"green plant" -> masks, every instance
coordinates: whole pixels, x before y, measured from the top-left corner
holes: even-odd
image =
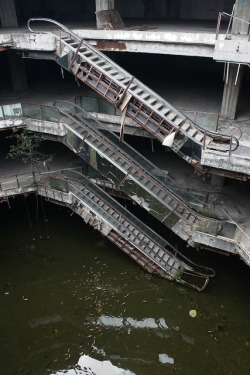
[[[10,149],[7,158],[22,160],[25,164],[30,164],[32,170],[36,170],[40,167],[53,159],[53,155],[49,155],[41,151],[41,145],[44,139],[39,135],[34,133],[25,128],[18,133],[12,135],[7,138],[16,140],[14,144],[10,145]]]
[[[182,271],[180,270],[176,270],[174,274],[174,279],[177,281],[181,279],[182,275]]]

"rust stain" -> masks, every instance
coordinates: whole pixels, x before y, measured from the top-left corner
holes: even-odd
[[[126,50],[127,48],[125,43],[117,41],[98,41],[96,45],[96,48],[102,50],[117,50],[121,51],[122,50]]]
[[[8,49],[5,47],[0,46],[0,51],[4,51]]]

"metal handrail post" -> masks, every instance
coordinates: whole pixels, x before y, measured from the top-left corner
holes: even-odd
[[[222,14],[220,11],[219,13],[217,22],[216,33],[215,39],[218,40],[218,36],[221,22]]]
[[[204,132],[203,145],[203,150],[205,150],[205,149],[206,141],[205,143],[206,139],[206,135],[207,135],[206,131]]]
[[[232,148],[232,137],[231,135],[230,141],[230,145],[229,154],[229,158],[231,156]]]

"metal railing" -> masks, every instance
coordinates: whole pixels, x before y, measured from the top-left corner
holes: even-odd
[[[228,39],[229,37],[229,32],[232,26],[232,19],[236,19],[240,21],[249,25],[250,25],[250,22],[244,20],[238,17],[233,15],[234,11],[234,7],[233,10],[231,14],[229,14],[225,12],[219,12],[218,17],[216,30],[216,34],[215,39],[218,40],[219,33],[220,31],[221,21],[223,16],[229,18],[229,23],[226,34],[225,39]],[[250,28],[249,31],[247,35],[247,40],[250,41]]]

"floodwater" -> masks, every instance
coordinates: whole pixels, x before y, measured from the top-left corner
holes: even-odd
[[[87,374],[118,374],[153,375],[170,374],[242,375],[250,373],[250,314],[249,293],[250,269],[237,259],[206,253],[201,255],[202,263],[216,268],[216,275],[205,292],[199,293],[148,274],[129,258],[65,208],[38,200],[34,197],[10,199],[10,209],[5,203],[1,203],[0,285],[0,375]],[[198,313],[194,318],[188,314],[193,309]]]

